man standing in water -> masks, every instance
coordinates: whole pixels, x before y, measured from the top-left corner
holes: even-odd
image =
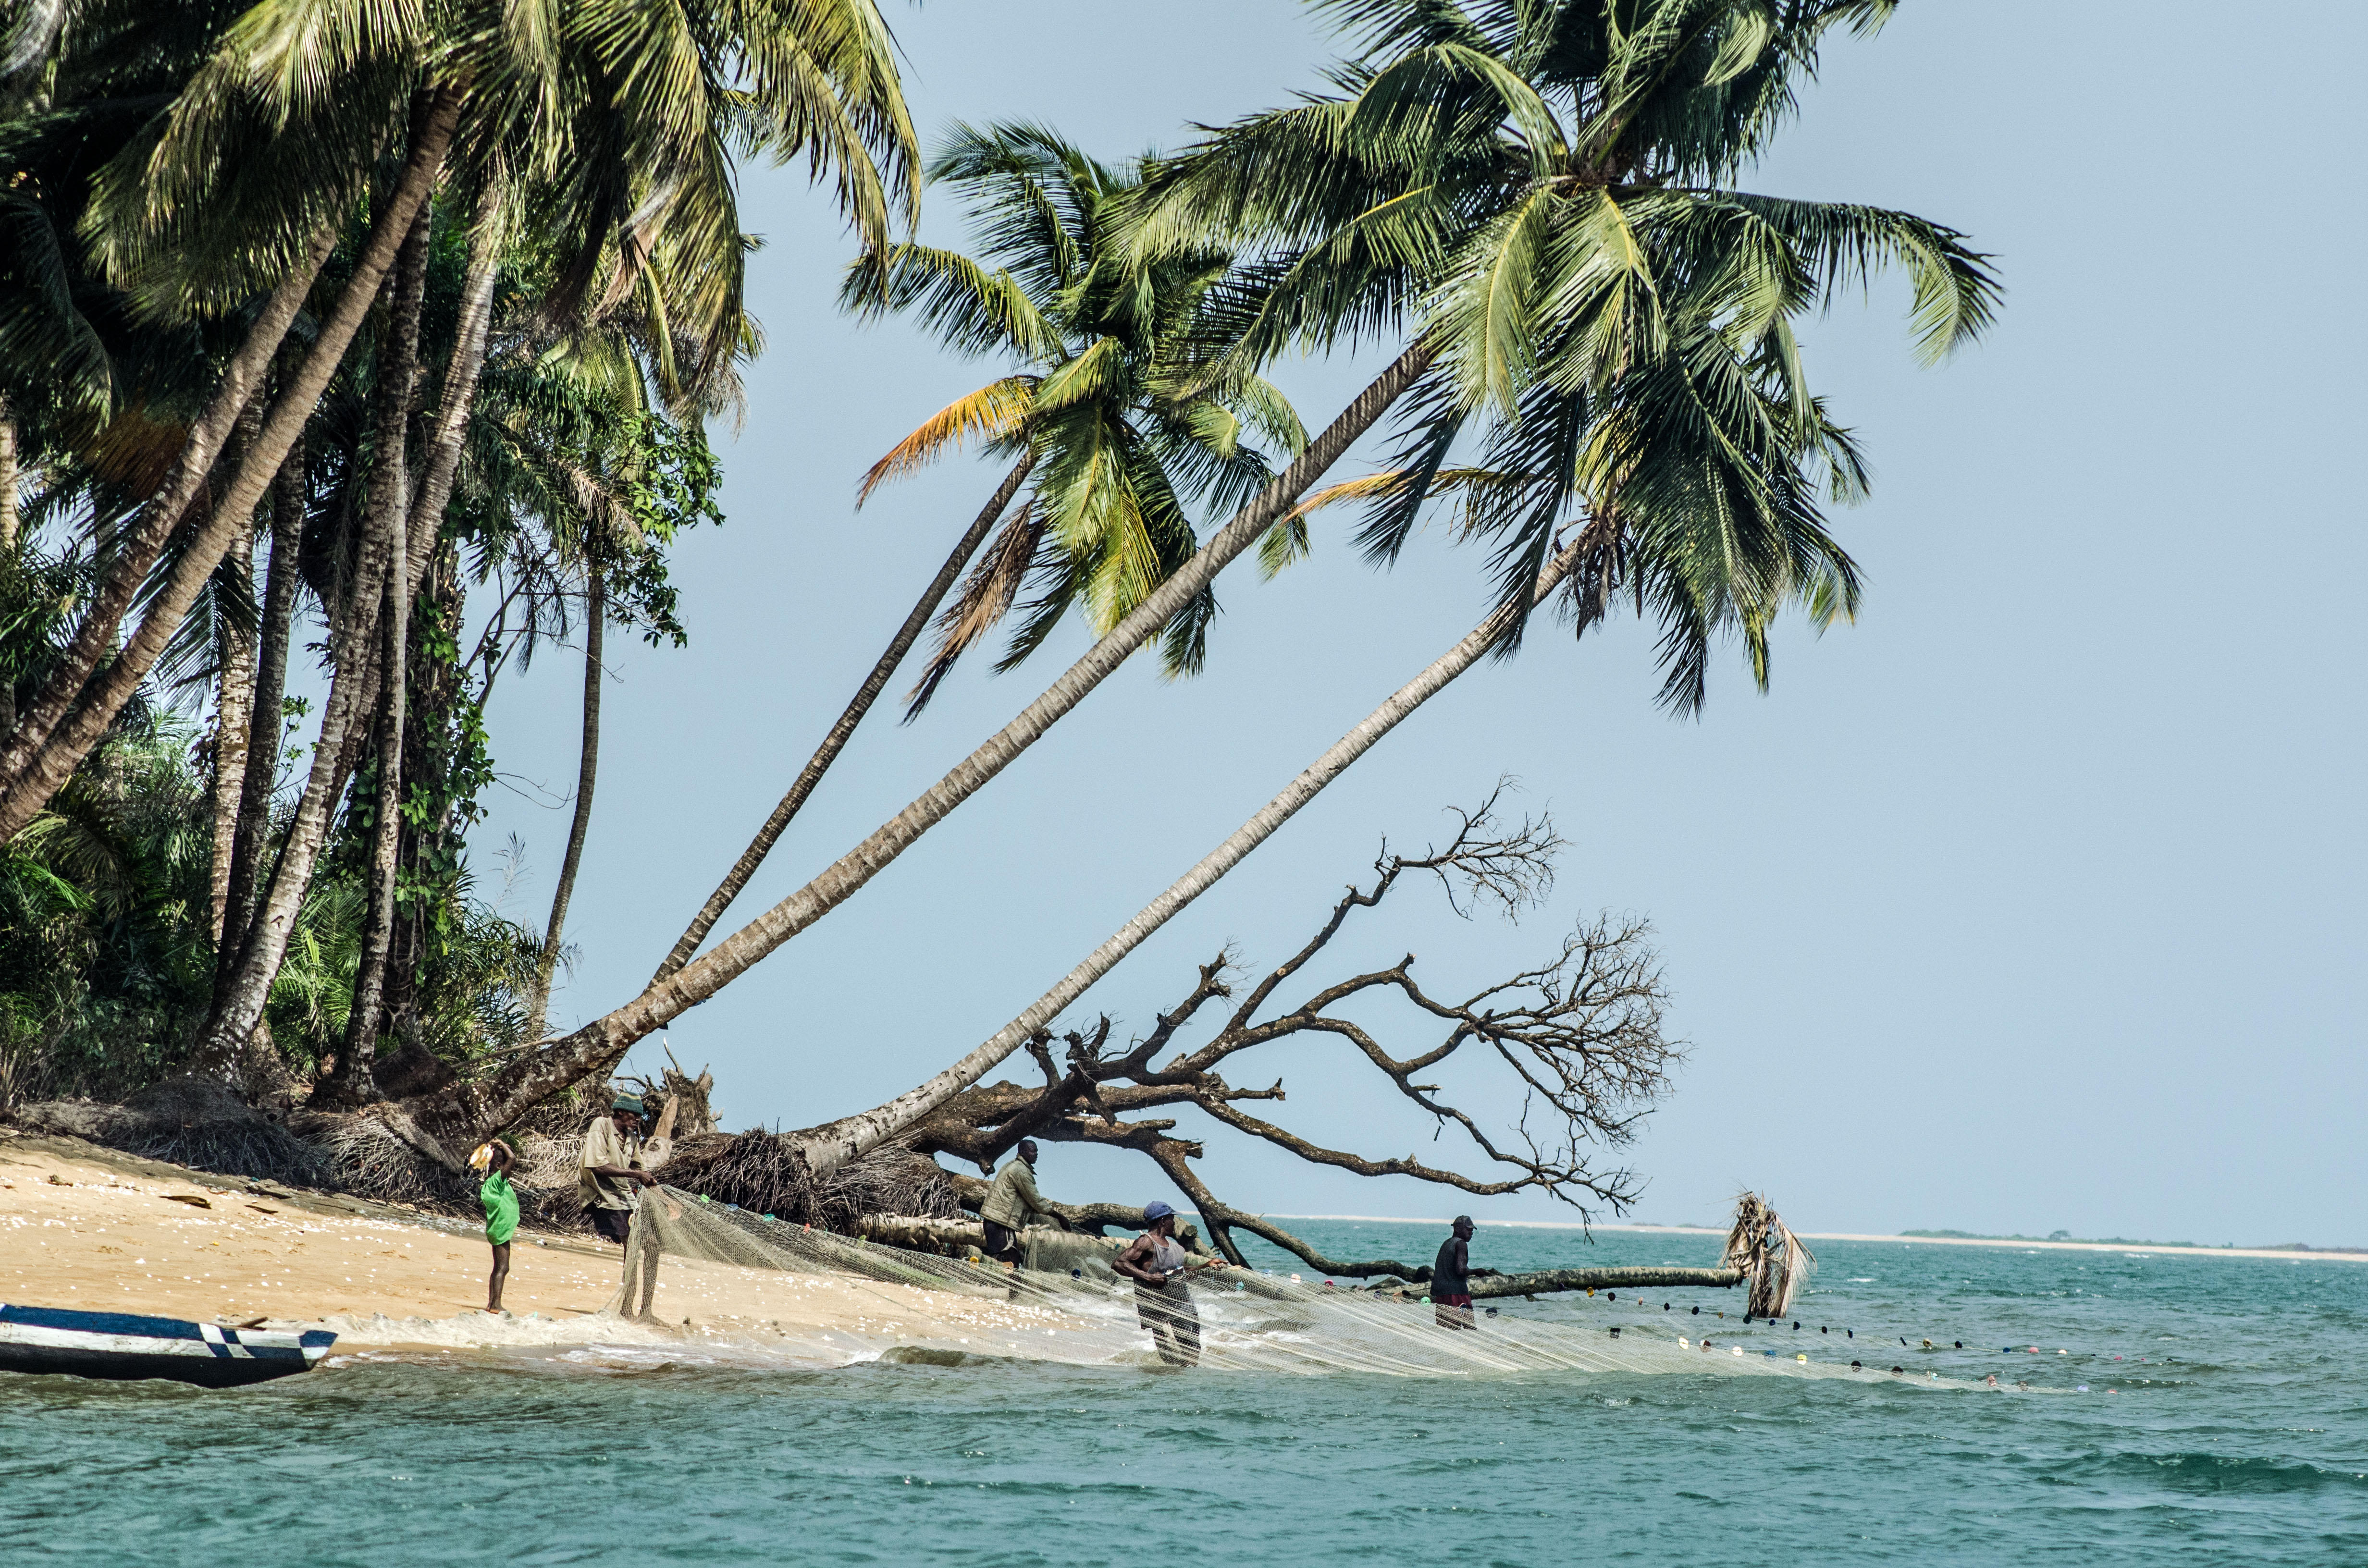
[[[1447,1329],[1475,1329],[1469,1289],[1468,1243],[1474,1233],[1474,1221],[1467,1216],[1457,1216],[1452,1223],[1452,1234],[1439,1249],[1429,1283],[1437,1324]]]
[[[1022,1140],[1016,1147],[1015,1156],[999,1168],[981,1211],[985,1238],[985,1256],[1016,1268],[1023,1262],[1019,1234],[1031,1216],[1054,1218],[1035,1187],[1033,1172],[1039,1151],[1033,1141]]]
[[[643,1103],[637,1096],[620,1094],[614,1098],[610,1114],[594,1119],[585,1133],[579,1168],[579,1194],[593,1228],[601,1236],[622,1246],[630,1234],[635,1187],[651,1186],[655,1178],[639,1167],[638,1157],[641,1153]]]
[[[1171,1206],[1156,1199],[1144,1207],[1147,1229],[1113,1261],[1115,1271],[1134,1280],[1139,1323],[1151,1333],[1156,1351],[1165,1364],[1179,1366],[1197,1366],[1201,1347],[1200,1317],[1190,1301],[1185,1277],[1190,1256],[1181,1244],[1175,1240],[1176,1217]]]

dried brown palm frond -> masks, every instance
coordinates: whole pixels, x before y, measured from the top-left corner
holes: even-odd
[[[1815,1255],[1795,1236],[1761,1196],[1747,1191],[1738,1195],[1735,1216],[1720,1265],[1743,1270],[1749,1287],[1747,1312],[1753,1316],[1774,1318],[1787,1314],[1799,1290],[1816,1265]]]
[[[459,1214],[472,1212],[477,1203],[475,1180],[454,1176],[404,1140],[383,1121],[370,1114],[322,1114],[304,1117],[303,1135],[326,1155],[335,1189],[374,1201],[403,1204]]]
[[[954,1219],[962,1215],[951,1185],[935,1163],[893,1144],[817,1179],[807,1166],[796,1142],[768,1131],[754,1131],[734,1136],[714,1134],[680,1140],[660,1176],[667,1185],[754,1212],[848,1234],[860,1234],[862,1216],[875,1214]]]
[[[245,1104],[225,1086],[208,1079],[177,1076],[149,1086],[120,1107],[87,1101],[39,1102],[18,1108],[14,1119],[26,1130],[85,1138],[139,1156],[225,1176],[273,1180],[299,1187],[330,1185],[329,1162],[319,1149]]]
[[[1020,589],[1038,562],[1052,514],[1030,500],[1008,517],[966,575],[956,597],[939,613],[935,624],[939,643],[922,675],[907,696],[906,722],[925,707],[961,656],[1009,615]]]

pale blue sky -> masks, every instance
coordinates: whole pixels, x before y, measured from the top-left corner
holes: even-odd
[[[2355,477],[2362,328],[2342,279],[2362,236],[2357,191],[2368,10],[1921,0],[1872,43],[1842,39],[1755,189],[1904,207],[1957,226],[1998,256],[2009,299],[1991,338],[1939,370],[1913,366],[1894,293],[1810,325],[1811,373],[1873,455],[1875,495],[1839,523],[1870,583],[1859,625],[1782,637],[1768,697],[1726,658],[1699,722],[1657,712],[1649,636],[1629,621],[1579,645],[1549,632],[1433,703],[1087,1000],[1141,1028],[1225,940],[1271,962],[1311,928],[1384,834],[1417,842],[1507,772],[1572,840],[1554,904],[1513,928],[1408,896],[1336,944],[1339,973],[1414,953],[1441,992],[1545,954],[1583,911],[1633,908],[1654,917],[1692,1060],[1630,1158],[1650,1180],[1643,1217],[1703,1219],[1748,1182],[1803,1228],[2041,1230],[2206,1240],[2355,1242],[2363,1006],[2357,596],[2367,562]],[[1481,560],[1427,539],[1388,576],[1358,563],[1338,521],[1320,529],[1315,559],[1270,585],[1232,572],[1206,676],[1178,686],[1133,666],[854,901],[671,1031],[678,1056],[713,1063],[728,1123],[813,1123],[905,1088],[998,1028],[1384,695],[1470,626],[1486,593]],[[989,373],[937,353],[903,324],[858,330],[829,306],[847,241],[794,173],[747,174],[753,299],[769,332],[738,438],[724,441],[726,528],[683,543],[677,569],[693,645],[659,653],[613,639],[600,793],[569,936],[584,952],[554,1019],[586,1018],[632,994],[789,780],[993,480],[984,465],[957,461],[852,512],[855,476],[916,421]],[[1312,86],[1326,39],[1287,0],[1164,6],[1003,0],[895,11],[917,123],[1037,118],[1113,156]],[[962,670],[920,724],[864,731],[735,913],[745,920],[843,850],[1005,720],[1085,643],[1074,630],[1020,675]],[[1454,1213],[1452,1194],[1307,1170],[1215,1131],[1204,1169],[1232,1202],[1279,1212]],[[1293,1126],[1381,1154],[1447,1152],[1341,1053],[1309,1046],[1282,1062]],[[575,655],[555,650],[502,692],[492,724],[501,767],[564,792],[575,771]],[[497,794],[477,860],[516,831],[530,859],[507,909],[540,924],[566,812]],[[1142,1199],[1161,1190],[1146,1161],[1053,1148],[1042,1176],[1056,1197]],[[1279,367],[1310,425],[1326,420],[1378,360]],[[1554,1218],[1554,1205],[1527,1199],[1474,1209],[1485,1219]],[[960,238],[951,200],[928,209],[928,237]],[[1420,1039],[1411,1018],[1377,1014],[1395,1046]]]

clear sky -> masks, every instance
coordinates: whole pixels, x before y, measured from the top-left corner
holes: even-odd
[[[1747,1183],[1810,1230],[1947,1226],[2211,1241],[2356,1243],[2364,1006],[2358,596],[2368,567],[2358,468],[2363,317],[2342,303],[2364,225],[2358,195],[2368,9],[1918,1],[1875,40],[1837,40],[1795,124],[1748,188],[1904,207],[1966,231],[1997,257],[2010,293],[1995,333],[1938,370],[1913,365],[1896,290],[1809,325],[1811,375],[1873,455],[1874,497],[1838,520],[1870,584],[1858,625],[1782,637],[1767,697],[1729,653],[1698,722],[1660,714],[1648,634],[1630,620],[1578,643],[1549,631],[1437,699],[1086,1000],[1144,1028],[1227,940],[1270,964],[1312,929],[1384,835],[1418,844],[1507,773],[1572,841],[1554,903],[1513,926],[1406,892],[1342,937],[1329,975],[1386,966],[1409,950],[1435,989],[1474,988],[1554,949],[1574,918],[1606,906],[1653,917],[1691,1060],[1628,1158],[1649,1180],[1643,1218],[1705,1220]],[[1315,559],[1269,585],[1230,572],[1206,676],[1171,685],[1139,660],[859,897],[670,1031],[685,1064],[712,1063],[727,1125],[808,1125],[906,1088],[1002,1025],[1478,616],[1486,592],[1482,559],[1426,538],[1385,576],[1357,562],[1341,518],[1320,527]],[[633,993],[792,776],[994,481],[985,464],[956,460],[852,511],[855,477],[918,420],[994,372],[939,354],[902,323],[858,329],[829,303],[849,243],[794,170],[747,173],[753,301],[769,333],[739,433],[720,431],[728,525],[679,548],[689,650],[612,641],[598,811],[567,936],[583,952],[553,1022],[588,1018]],[[1032,117],[1116,157],[1310,88],[1330,43],[1288,0],[1208,0],[1191,7],[1002,0],[894,11],[917,124]],[[1074,627],[1021,673],[996,678],[975,659],[909,729],[874,717],[734,914],[748,918],[859,839],[1005,720],[1087,643]],[[1558,1209],[1317,1172],[1211,1128],[1204,1174],[1230,1202],[1266,1210],[1553,1219]],[[1376,1154],[1462,1155],[1341,1048],[1304,1046],[1278,1061],[1294,1128]],[[491,723],[501,767],[561,797],[574,780],[578,655],[555,649],[502,691]],[[475,852],[487,891],[505,833],[527,846],[507,912],[541,925],[567,812],[501,792]],[[1143,1201],[1164,1188],[1145,1160],[1053,1147],[1041,1174],[1053,1196]],[[1311,427],[1325,422],[1381,360],[1374,354],[1277,369]],[[1374,1012],[1394,1048],[1429,1042],[1415,1017]],[[927,210],[925,237],[961,241],[951,197]]]

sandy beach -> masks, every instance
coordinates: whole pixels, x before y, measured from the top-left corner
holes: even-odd
[[[508,1320],[482,1312],[488,1250],[477,1230],[453,1218],[181,1169],[74,1141],[0,1132],[0,1301],[219,1321],[321,1324],[340,1334],[340,1346],[491,1347],[562,1344],[677,1345],[688,1338],[761,1346],[772,1354],[837,1365],[901,1345],[1005,1353],[1024,1335],[1084,1325],[1040,1309],[857,1278],[776,1272],[668,1257],[647,1324],[599,1315],[617,1287],[621,1255],[586,1235],[518,1230],[505,1299]]]

